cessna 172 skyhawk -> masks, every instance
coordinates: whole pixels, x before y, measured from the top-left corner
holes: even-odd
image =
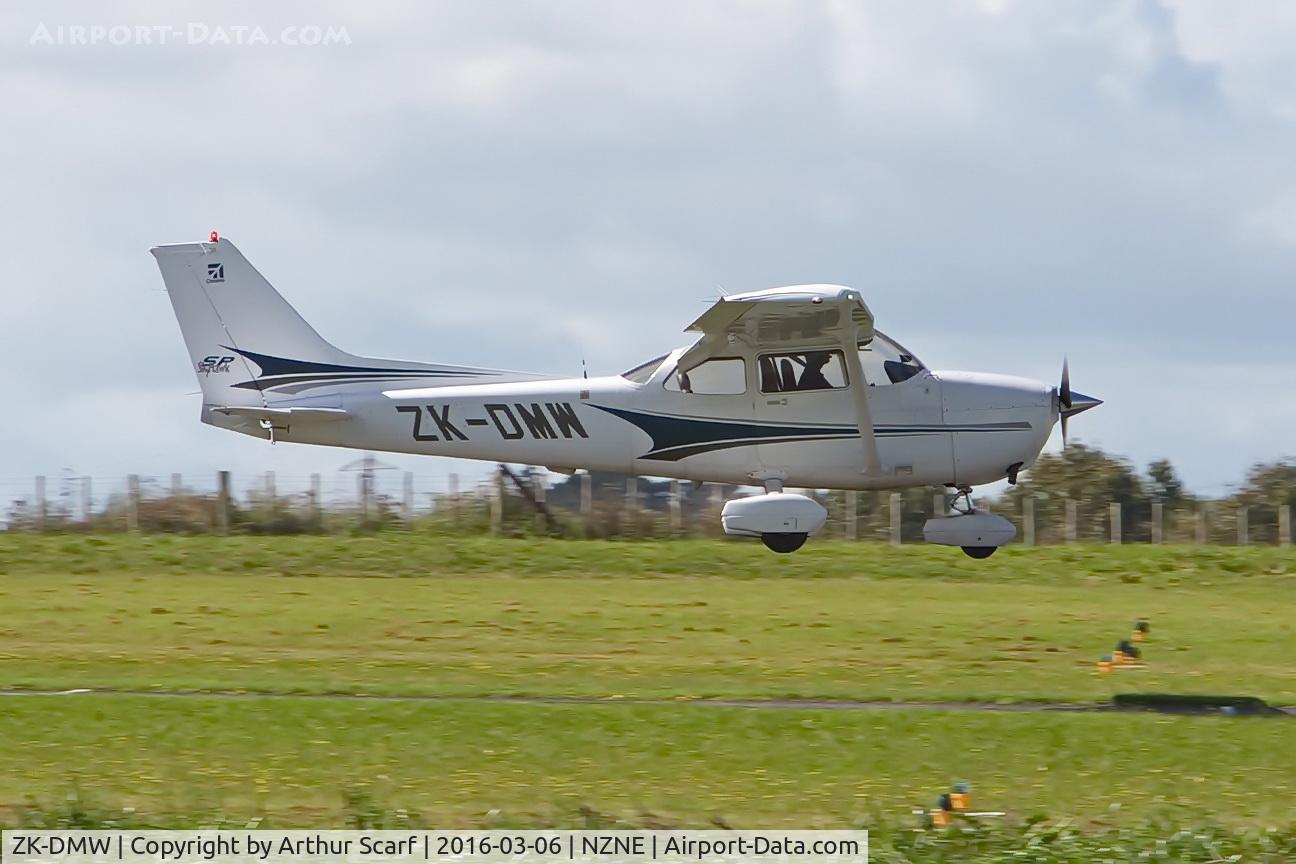
[[[984,558],[1016,535],[1011,521],[972,507],[971,488],[1007,477],[1010,483],[1035,460],[1059,417],[1063,422],[1101,401],[1071,391],[1065,364],[1060,387],[1003,375],[929,371],[913,354],[874,328],[873,315],[856,289],[833,285],[799,285],[731,295],[718,300],[687,329],[701,335],[694,342],[613,377],[576,378],[354,356],[335,348],[309,326],[232,244],[213,232],[210,240],[152,248],[202,388],[202,422],[270,440],[539,465],[566,472],[580,469],[763,486],[767,494],[729,501],[721,514],[726,533],[758,537],[774,552],[793,552],[824,524],[827,511],[813,498],[784,491],[784,486],[865,490],[941,485],[957,490],[950,515],[929,519],[923,531],[928,542],[959,546],[972,557]]]

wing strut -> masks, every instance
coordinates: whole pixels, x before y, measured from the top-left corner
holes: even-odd
[[[843,352],[851,382],[851,389],[855,405],[856,418],[863,450],[864,474],[872,476],[880,476],[882,472],[871,416],[868,392],[868,386],[859,357],[858,338],[858,330],[856,326],[848,326],[842,344]]]

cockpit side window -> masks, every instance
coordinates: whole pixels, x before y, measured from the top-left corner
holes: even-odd
[[[624,372],[619,376],[637,384],[645,384],[651,379],[653,375],[668,355],[664,354],[647,361]]]
[[[840,389],[848,386],[842,352],[833,350],[804,350],[792,352],[760,355],[757,362],[760,375],[761,392],[768,393]]]
[[[675,371],[666,378],[663,385],[668,391],[707,395],[739,395],[746,392],[746,362],[741,358],[712,358],[685,372]]]

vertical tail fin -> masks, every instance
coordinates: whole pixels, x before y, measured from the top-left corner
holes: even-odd
[[[150,250],[156,258],[202,390],[205,421],[218,423],[207,409],[218,407],[260,407],[288,404],[338,404],[345,388],[377,385],[422,387],[506,380],[533,380],[550,376],[468,367],[358,357],[338,349],[321,337],[247,260],[228,239],[158,246]]]
[[[266,353],[304,363],[341,364],[353,359],[323,339],[246,259],[230,241],[222,238],[215,242],[162,245],[150,250],[156,259],[202,389],[205,404],[214,405],[264,405],[257,369],[249,362]]]

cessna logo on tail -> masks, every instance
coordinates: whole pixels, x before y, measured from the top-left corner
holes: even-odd
[[[208,355],[201,360],[196,365],[196,370],[199,374],[208,375],[215,373],[225,373],[230,371],[230,367],[235,358],[231,356]]]
[[[206,283],[224,282],[224,272],[222,263],[209,263],[207,266],[207,276]]]
[[[468,417],[462,421],[464,425],[480,427],[493,425],[504,440],[517,440],[529,435],[533,439],[582,438],[589,437],[569,402],[546,403],[485,403],[482,407],[487,417]],[[396,406],[396,412],[413,414],[412,438],[420,442],[469,440],[467,435],[450,419],[450,405]],[[428,417],[432,422],[425,426]],[[434,423],[436,432],[430,428]]]

